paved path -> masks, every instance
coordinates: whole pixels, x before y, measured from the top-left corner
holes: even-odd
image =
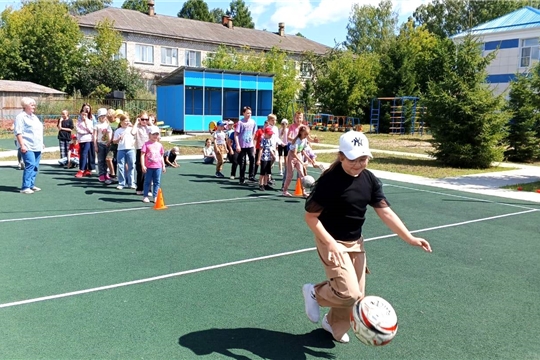
[[[540,166],[536,166],[502,163],[498,166],[517,168],[513,170],[478,174],[447,178],[434,179],[411,175],[395,173],[377,170],[372,170],[379,178],[409,183],[462,191],[494,196],[510,199],[530,201],[540,203],[540,193],[524,192],[512,190],[500,189],[503,186],[540,181]],[[381,153],[413,157],[430,158],[425,154],[406,153],[394,151],[372,149],[372,153]],[[325,150],[315,150],[316,153],[322,153],[335,152],[338,147],[334,145],[324,144],[318,144],[318,146],[328,148]],[[167,141],[173,141],[188,137],[188,135],[177,135],[169,137],[163,137],[162,140]],[[0,167],[16,167],[16,161],[0,161]],[[192,156],[180,156],[179,160],[187,160],[202,159],[202,155],[196,155]],[[0,152],[0,157],[16,156],[16,150]],[[56,160],[43,160],[42,163],[47,164],[56,164]],[[59,151],[58,147],[48,147],[44,151]]]

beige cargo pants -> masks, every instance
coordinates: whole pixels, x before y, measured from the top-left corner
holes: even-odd
[[[323,307],[330,307],[327,317],[328,323],[332,328],[334,337],[339,340],[350,329],[350,314],[354,303],[365,296],[365,276],[368,272],[363,237],[358,240],[349,242],[337,241],[344,258],[344,264],[337,267],[333,263],[328,260],[328,252],[325,246],[316,238],[317,251],[325,269],[327,280],[315,285],[315,293],[318,304]]]

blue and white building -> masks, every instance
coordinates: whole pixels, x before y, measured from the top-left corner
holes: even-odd
[[[470,34],[476,36],[483,45],[483,56],[497,50],[496,56],[487,68],[488,75],[487,80],[496,95],[504,93],[509,89],[510,82],[520,73],[527,73],[530,69],[540,58],[539,49],[540,27],[540,10],[532,7],[524,7],[513,12],[455,35],[451,38],[456,41]]]

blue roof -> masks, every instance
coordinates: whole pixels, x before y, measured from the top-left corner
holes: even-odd
[[[540,28],[540,10],[529,6],[528,6],[505,15],[457,34],[453,35],[451,38],[462,37],[468,34],[479,35],[491,34],[495,33],[528,29]]]

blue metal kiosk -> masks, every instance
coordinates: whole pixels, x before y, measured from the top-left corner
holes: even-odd
[[[250,106],[252,110],[252,118],[261,126],[273,109],[273,74],[238,71],[201,68],[181,67],[156,82],[157,90],[157,119],[177,131],[208,131],[211,123],[226,119],[241,118],[241,109],[245,106]]]

